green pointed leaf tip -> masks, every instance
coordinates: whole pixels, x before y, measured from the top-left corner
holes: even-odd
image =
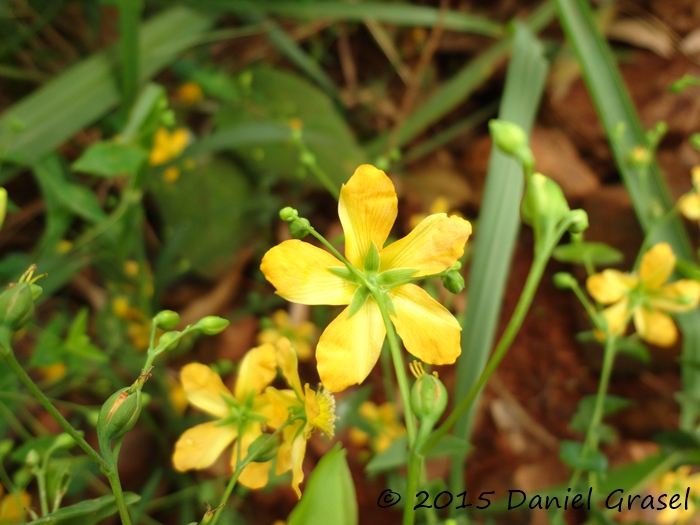
[[[345,458],[347,451],[341,448],[340,444],[337,445],[320,460],[309,479],[300,501],[290,515],[288,525],[358,525],[358,511],[355,490],[351,474]]]
[[[377,281],[380,286],[391,288],[411,281],[412,276],[419,272],[417,269],[405,268],[397,268],[381,272],[377,277]]]
[[[149,155],[146,150],[138,146],[113,142],[101,141],[93,144],[72,164],[72,169],[76,171],[102,177],[114,177],[124,175],[134,176],[141,169]]]
[[[571,428],[582,433],[586,432],[592,419],[596,398],[595,394],[582,397],[579,403],[577,411],[572,419]],[[632,405],[631,401],[625,398],[608,394],[605,397],[603,405],[603,417],[612,415]]]
[[[355,292],[351,301],[348,312],[348,319],[354,315],[364,306],[370,295],[370,292],[368,288],[364,286],[359,286]]]
[[[374,242],[372,241],[367,252],[364,263],[364,270],[365,274],[370,275],[375,275],[379,269],[380,265],[380,258],[378,249]]]
[[[604,243],[596,242],[578,242],[557,246],[553,252],[553,256],[557,261],[578,264],[585,264],[590,263],[596,265],[605,266],[618,264],[622,262],[624,258],[623,254],[618,250]]]
[[[598,451],[590,451],[583,457],[583,444],[579,442],[564,440],[560,446],[560,459],[569,466],[575,469],[580,469],[587,472],[593,472],[601,474],[607,470],[608,462],[606,456]]]

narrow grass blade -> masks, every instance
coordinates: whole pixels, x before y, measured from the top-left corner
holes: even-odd
[[[24,165],[31,165],[63,143],[83,128],[106,114],[120,103],[121,96],[114,70],[114,49],[94,55],[72,67],[3,113],[0,119],[0,157]],[[144,24],[140,40],[142,63],[140,80],[148,79],[171,62],[184,50],[194,44],[213,23],[216,18],[179,6],[162,13]]]
[[[673,204],[658,165],[654,162],[649,166],[645,183],[627,161],[628,156],[635,147],[645,144],[644,130],[615,63],[610,49],[597,27],[587,0],[555,0],[563,29],[580,62],[584,79],[608,138],[619,171],[632,200],[638,218],[643,229],[651,234],[654,242],[665,241],[669,243],[679,259],[694,260],[693,251],[682,223],[676,216],[657,225],[657,219],[671,209]],[[682,366],[683,394],[681,401],[681,426],[686,429],[694,428],[700,408],[700,371],[691,366]],[[684,335],[683,360],[694,362],[700,361],[700,311],[696,310],[676,317]]]
[[[473,60],[440,87],[422,106],[418,107],[404,123],[398,133],[395,146],[400,147],[414,138],[431,125],[453,110],[468,97],[489,78],[499,63],[504,60],[510,51],[512,42],[512,38],[506,38],[494,44],[482,54]],[[545,27],[554,17],[554,10],[550,4],[545,3],[532,14],[527,21],[529,28],[536,33]],[[383,135],[368,145],[368,152],[371,157],[381,154],[388,142],[388,135]]]
[[[138,88],[140,63],[139,37],[142,5],[141,0],[118,0],[119,14],[120,40],[121,61],[122,101],[123,114],[127,115],[135,99]]]
[[[210,0],[206,2],[206,8],[237,13],[265,13],[282,17],[302,19],[323,19],[361,22],[369,18],[383,23],[407,26],[433,27],[440,17],[440,10],[436,8],[405,3],[390,3],[372,2],[350,3],[333,1],[312,3],[284,1],[280,2],[233,0]],[[496,37],[502,35],[504,29],[501,25],[486,18],[464,13],[448,10],[443,15],[442,23],[445,30],[476,33]],[[204,7],[201,2],[187,4],[198,7]]]
[[[524,184],[523,170],[517,162],[493,147],[491,154],[479,219],[479,228],[475,235],[474,256],[471,264],[468,293],[469,304],[463,324],[462,341],[462,353],[457,362],[457,373],[454,399],[458,400],[465,396],[482,372],[491,352],[501,310],[503,293],[509,272],[520,221],[519,210]],[[498,118],[518,124],[527,132],[531,129],[543,90],[548,66],[543,54],[543,46],[523,24],[517,24],[513,47],[513,53],[507,72],[505,87]],[[463,454],[453,462],[451,486],[456,489],[463,485]],[[460,419],[455,427],[455,435],[469,440],[472,411]]]

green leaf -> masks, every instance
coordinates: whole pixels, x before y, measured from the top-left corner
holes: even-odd
[[[607,135],[617,166],[634,206],[639,221],[644,231],[650,233],[651,244],[662,241],[668,242],[679,260],[694,260],[694,254],[683,224],[676,215],[666,219],[666,214],[674,206],[662,174],[656,162],[652,160],[643,176],[628,162],[629,154],[635,147],[646,144],[647,138],[616,64],[611,50],[596,24],[588,0],[555,0],[561,25],[579,60],[585,82]],[[700,406],[688,400],[700,397],[700,372],[685,366],[682,370],[683,390],[686,395],[681,406],[681,427],[687,430],[695,427],[700,413]],[[689,360],[698,360],[700,356],[700,311],[696,310],[678,315],[676,319],[683,333],[683,357]]]
[[[54,150],[75,134],[116,107],[121,99],[114,66],[115,58],[114,49],[94,55],[67,70],[3,113],[0,119],[0,155],[24,165],[30,165]],[[175,7],[159,14],[143,25],[140,36],[141,81],[151,77],[170,63],[183,51],[197,42],[198,37],[213,24],[216,17],[182,7]]]
[[[586,432],[592,420],[596,399],[596,395],[587,395],[580,400],[577,411],[571,421],[571,428],[576,431],[584,433]],[[603,409],[603,417],[609,416],[631,406],[632,402],[628,399],[613,395],[608,394],[604,396]]]
[[[99,523],[103,520],[117,513],[118,510],[113,495],[107,495],[95,499],[87,500],[81,502],[61,509],[31,522],[37,525],[91,525]],[[140,500],[140,496],[134,493],[126,492],[124,495],[124,499],[127,505],[132,505]]]
[[[608,464],[607,458],[599,451],[590,451],[583,457],[583,444],[575,441],[563,440],[560,446],[560,452],[559,457],[565,463],[575,469],[580,469],[586,472],[593,472],[601,474],[606,471]]]
[[[301,77],[279,70],[266,67],[260,67],[244,73],[240,78],[250,82],[240,103],[224,106],[216,116],[217,131],[191,148],[193,153],[210,150],[228,149],[238,154],[252,172],[271,173],[281,177],[296,178],[300,170],[299,149],[291,140],[292,132],[290,125],[291,119],[299,119],[302,124],[302,140],[313,154],[319,166],[337,186],[345,182],[359,165],[366,162],[365,154],[357,144],[352,132],[327,95]]]
[[[614,248],[604,243],[594,242],[576,242],[558,246],[553,250],[553,258],[561,262],[580,264],[591,264],[601,266],[605,266],[617,264],[623,261],[624,257],[622,253]]]
[[[628,355],[636,359],[645,364],[649,364],[651,361],[651,357],[648,348],[640,341],[632,337],[624,337],[617,340],[616,347],[617,351]]]
[[[310,477],[301,499],[290,515],[288,525],[357,525],[358,521],[358,511],[356,497],[352,477],[345,458],[347,451],[341,448],[339,443],[320,460]]]
[[[686,450],[691,449],[700,450],[700,441],[693,433],[680,430],[668,430],[655,433],[652,437],[652,440],[656,443],[665,448],[675,450]]]
[[[175,182],[166,182],[160,179],[154,180],[150,188],[163,220],[167,243],[176,242],[175,250],[189,268],[205,275],[214,276],[230,267],[239,248],[245,246],[253,230],[250,220],[258,201],[252,199],[248,183],[236,165],[221,157],[215,157],[191,170],[184,170]]]
[[[72,164],[72,170],[103,177],[114,177],[122,175],[135,175],[150,155],[147,151],[137,146],[115,142],[100,141],[93,144]]]
[[[368,475],[375,475],[379,473],[406,465],[408,462],[408,455],[407,440],[406,436],[403,436],[396,440],[386,449],[374,456],[368,463],[365,468]],[[435,446],[431,448],[426,457],[433,458],[456,454],[465,454],[473,448],[468,442],[454,435],[448,434],[439,439]]]

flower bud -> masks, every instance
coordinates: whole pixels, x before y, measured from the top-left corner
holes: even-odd
[[[160,328],[165,330],[169,330],[173,328],[179,324],[180,320],[180,316],[175,312],[171,310],[163,310],[156,315],[154,319],[156,326]]]
[[[412,410],[421,423],[421,425],[432,427],[442,415],[447,405],[448,399],[448,394],[444,385],[436,376],[428,374],[424,374],[417,378],[412,388],[410,397]]]
[[[31,283],[25,282],[21,282],[4,291],[0,296],[0,323],[4,324],[12,330],[18,330],[28,323],[34,314],[34,302]]]
[[[292,222],[291,222],[289,226],[291,235],[295,239],[302,239],[308,235],[310,230],[310,222],[305,218],[300,218]]]
[[[229,321],[220,317],[214,316],[207,316],[195,324],[193,328],[199,330],[203,333],[207,335],[215,335],[221,332],[229,325]]]
[[[41,461],[41,458],[39,454],[36,449],[31,449],[27,454],[25,458],[25,465],[30,469],[38,466]]]
[[[549,178],[539,173],[535,173],[529,178],[521,206],[522,221],[533,228],[537,234],[543,234],[547,229],[554,228],[569,212],[568,204],[561,189],[558,184]]]
[[[114,393],[103,405],[99,413],[97,428],[101,443],[104,442],[108,444],[112,441],[122,437],[133,428],[137,421],[142,407],[142,396],[141,391],[137,389],[130,393],[131,387],[125,387]]]
[[[71,449],[76,443],[73,437],[68,434],[64,432],[58,435],[55,440],[53,446],[58,449]]]
[[[443,284],[447,290],[454,294],[460,293],[464,289],[465,283],[464,279],[459,271],[451,269],[446,274],[441,277]]]
[[[553,275],[553,281],[555,285],[558,289],[565,290],[569,290],[574,288],[577,286],[577,282],[575,278],[571,274],[567,272],[559,272]]]
[[[528,137],[524,130],[516,124],[503,120],[493,119],[489,121],[489,129],[493,140],[497,147],[505,153],[518,159],[525,165],[530,166],[534,166],[534,158],[528,144]]]
[[[158,342],[158,346],[162,346],[163,350],[172,349],[177,345],[173,343],[177,337],[181,333],[177,331],[173,331],[171,332],[167,332],[161,335]]]
[[[248,449],[248,454],[254,453],[255,455],[253,462],[263,463],[272,460],[277,453],[278,444],[279,444],[277,439],[270,439],[270,434],[262,434],[255,439]]]
[[[583,232],[588,228],[589,224],[588,216],[585,210],[577,209],[573,210],[569,213],[569,216],[571,223],[568,229],[569,233],[575,234],[579,234]]]
[[[279,215],[280,219],[286,222],[291,222],[298,218],[298,214],[297,210],[291,207],[286,207],[280,210]]]

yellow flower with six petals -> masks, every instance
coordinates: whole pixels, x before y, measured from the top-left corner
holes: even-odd
[[[678,206],[682,214],[688,219],[700,221],[700,164],[692,168],[691,173],[694,189],[682,196],[678,202]]]
[[[672,319],[663,312],[686,312],[696,307],[700,299],[700,283],[692,280],[681,280],[668,284],[664,284],[671,275],[675,267],[676,257],[667,243],[659,243],[652,247],[642,258],[638,274],[630,274],[611,269],[590,276],[587,281],[587,288],[592,297],[601,304],[611,305],[602,312],[611,334],[620,335],[624,332],[631,315],[636,329],[644,341],[660,346],[670,346],[677,340],[677,329]]]
[[[269,400],[263,390],[275,379],[277,372],[277,354],[274,346],[267,344],[252,349],[242,358],[233,394],[223,383],[220,377],[206,365],[195,363],[186,365],[181,372],[181,380],[184,391],[190,404],[219,419],[193,427],[186,431],[175,444],[173,462],[177,471],[210,467],[228,445],[236,441],[230,463],[234,469],[239,455],[236,447],[241,446],[240,459],[244,459],[252,442],[262,434],[262,425],[267,422],[269,414]],[[238,481],[249,488],[261,488],[267,484],[271,461],[260,463],[250,463],[243,470]]]
[[[282,430],[283,441],[278,451],[276,472],[277,476],[292,469],[292,487],[300,499],[301,495],[299,487],[304,477],[302,466],[306,448],[306,443],[314,429],[318,429],[332,439],[335,428],[335,402],[332,394],[322,388],[319,392],[313,391],[307,384],[302,387],[297,368],[298,364],[296,353],[288,340],[284,337],[277,346],[277,355],[278,365],[292,390],[279,390],[270,386],[266,390],[272,409],[272,413],[268,425],[272,428],[278,428],[293,415],[304,415],[300,419],[290,424]]]
[[[432,364],[452,364],[460,353],[460,325],[451,313],[410,280],[440,273],[453,267],[464,251],[464,245],[471,233],[471,224],[463,219],[441,213],[428,216],[407,236],[384,247],[398,213],[398,200],[393,184],[383,171],[368,164],[358,168],[340,193],[339,214],[345,235],[345,257],[358,273],[364,270],[363,279],[386,296],[390,307],[390,318],[408,351],[424,362]],[[268,251],[262,259],[261,270],[282,297],[290,301],[311,305],[350,305],[330,323],[321,336],[316,351],[319,375],[324,386],[333,393],[363,381],[377,362],[386,332],[379,306],[364,284],[357,281],[341,261],[326,251],[300,240],[288,240]]]

